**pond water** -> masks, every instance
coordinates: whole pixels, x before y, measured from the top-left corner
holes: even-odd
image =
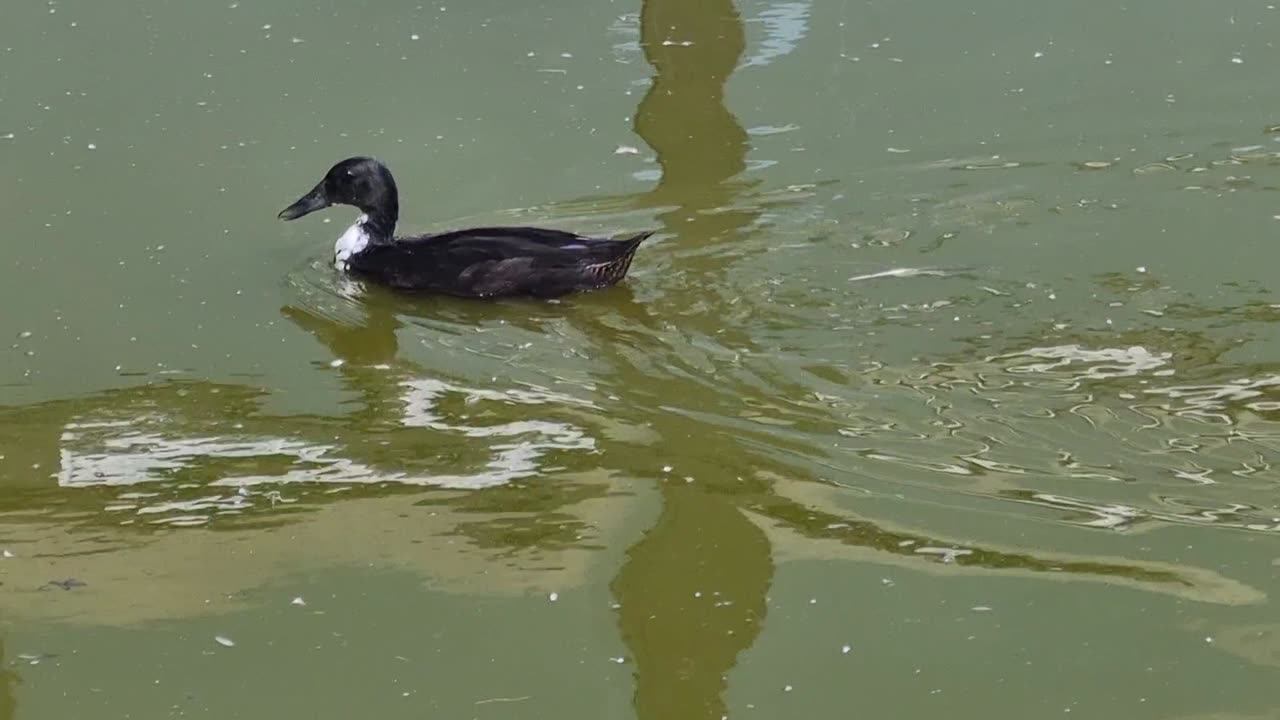
[[[0,211],[5,219],[0,293],[0,720],[46,718],[956,718],[1093,717],[1259,719],[1280,717],[1280,506],[1280,294],[1280,111],[1273,102],[1280,10],[1270,3],[792,0],[476,3],[10,2],[0,34]],[[274,216],[344,156],[383,158],[397,175],[404,233],[489,224],[536,224],[610,236],[653,229],[622,286],[552,302],[399,297],[337,276],[331,246],[355,212],[339,207],[285,225]]]

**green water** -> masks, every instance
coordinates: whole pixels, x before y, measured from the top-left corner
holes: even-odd
[[[1280,507],[1280,294],[1280,113],[1274,94],[1280,9],[1258,2],[1057,3],[726,0],[538,3],[9,2],[0,25],[0,338],[0,720],[48,718],[1012,718],[1280,718]],[[331,244],[355,213],[342,207],[285,225],[274,218],[337,159],[376,154],[397,173],[405,232],[494,223],[538,224],[613,236],[655,228],[624,286],[554,302],[400,298],[335,276]]]

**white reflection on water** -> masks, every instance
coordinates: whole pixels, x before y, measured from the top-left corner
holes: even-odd
[[[1172,354],[1168,352],[1152,352],[1143,347],[1087,349],[1076,344],[1050,347],[1038,347],[1015,353],[996,357],[991,359],[1001,359],[1025,357],[1049,361],[1010,366],[1004,369],[1010,373],[1044,373],[1075,365],[1086,365],[1079,377],[1095,379],[1099,378],[1135,376],[1148,371],[1157,376],[1172,374],[1172,369],[1160,370],[1172,360]]]
[[[1241,378],[1229,383],[1175,386],[1145,390],[1148,395],[1163,396],[1180,404],[1169,409],[1181,415],[1190,415],[1231,424],[1233,419],[1222,410],[1230,404],[1239,404],[1256,412],[1269,412],[1280,409],[1280,402],[1273,400],[1258,400],[1267,396],[1267,391],[1276,388],[1280,388],[1280,376],[1271,375],[1259,378]]]
[[[232,492],[191,498],[161,498],[135,493],[122,495],[105,509],[145,517],[151,522],[182,526],[206,523],[215,514],[240,512],[265,500],[274,504],[293,502],[278,491],[256,492],[249,489],[259,485],[388,483],[461,489],[479,489],[537,475],[541,460],[548,451],[592,451],[596,441],[579,428],[567,423],[536,418],[482,425],[467,419],[486,414],[485,404],[543,406],[550,405],[592,407],[589,401],[541,390],[525,389],[498,390],[469,388],[432,379],[416,379],[402,382],[400,427],[424,429],[423,443],[429,443],[433,433],[477,439],[473,444],[490,452],[490,460],[480,469],[472,473],[444,472],[387,471],[344,455],[344,445],[258,434],[252,436],[196,433],[181,418],[145,411],[126,420],[105,421],[82,417],[67,423],[61,436],[58,482],[61,487],[128,486],[173,480],[185,471],[196,471],[212,460],[242,459],[272,464],[280,469],[267,475],[249,468],[204,482],[183,483],[177,489],[235,488]],[[439,406],[453,397],[466,409],[466,415],[453,419]],[[438,461],[444,466],[452,461],[447,455]]]
[[[795,50],[808,33],[809,27],[808,23],[812,2],[772,2],[756,16],[745,20],[750,23],[758,23],[763,26],[764,36],[760,43],[760,47],[746,59],[742,66],[766,65]]]

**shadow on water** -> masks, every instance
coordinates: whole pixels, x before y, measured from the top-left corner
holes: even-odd
[[[21,678],[14,672],[7,667],[8,662],[6,658],[4,639],[0,639],[0,720],[13,720],[16,716],[16,688],[21,682]]]

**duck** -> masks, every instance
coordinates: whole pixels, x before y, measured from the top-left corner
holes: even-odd
[[[493,298],[515,296],[550,298],[614,286],[626,276],[639,245],[655,233],[647,230],[621,239],[588,237],[566,231],[524,226],[471,228],[404,237],[394,235],[399,217],[399,193],[393,176],[386,164],[372,157],[351,157],[334,164],[314,188],[277,214],[280,220],[291,221],[334,205],[354,206],[362,213],[334,244],[334,266],[343,273],[397,290],[471,298]]]

